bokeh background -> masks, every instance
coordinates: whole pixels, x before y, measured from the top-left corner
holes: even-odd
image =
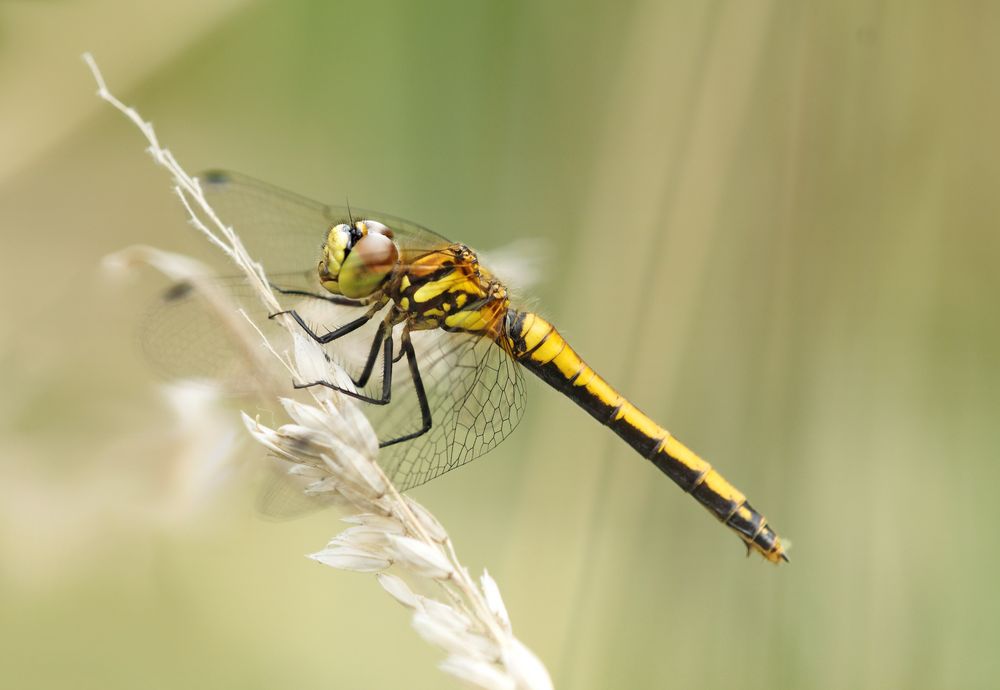
[[[1000,387],[999,289],[1000,7],[992,3],[778,2],[316,2],[21,0],[0,3],[0,382],[0,685],[22,688],[437,688],[451,685],[433,666],[441,657],[410,630],[407,615],[369,577],[331,571],[303,558],[341,528],[333,512],[275,524],[254,516],[249,447],[242,464],[224,465],[188,434],[209,416],[193,399],[165,403],[134,344],[135,322],[162,282],[152,276],[109,284],[99,269],[103,255],[137,242],[183,251],[198,246],[162,172],[151,165],[137,131],[101,101],[78,54],[93,50],[115,92],[155,122],[162,139],[190,170],[227,166],[321,199],[385,209],[482,248],[540,237],[548,248],[537,303],[596,368],[684,441],[720,467],[795,545],[787,568],[745,558],[739,543],[666,479],[571,404],[531,380],[528,417],[513,437],[485,459],[414,492],[448,526],[467,565],[489,569],[501,586],[518,635],[547,663],[558,688],[991,688],[1000,683],[997,506]],[[219,411],[210,429],[236,425]]]

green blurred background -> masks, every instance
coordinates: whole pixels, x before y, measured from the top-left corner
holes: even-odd
[[[132,125],[99,101],[79,53],[93,50],[116,93],[155,122],[162,139],[188,168],[230,167],[321,199],[385,209],[482,248],[539,236],[550,247],[537,302],[596,369],[732,479],[795,545],[788,567],[745,558],[738,541],[660,474],[574,406],[531,380],[528,417],[515,435],[487,458],[414,492],[448,526],[465,562],[497,578],[519,636],[547,663],[558,688],[992,688],[1000,684],[997,504],[1000,386],[999,288],[1000,6],[991,3],[579,2],[88,2],[0,2],[0,274],[3,311],[0,332],[0,685],[22,688],[438,688],[452,684],[433,667],[442,655],[417,638],[405,614],[369,577],[332,571],[302,558],[342,528],[333,512],[281,524],[255,518],[248,472],[190,482],[198,470],[133,343],[135,323],[159,283],[152,278],[108,286],[97,270],[103,255],[135,242],[182,250],[199,246],[161,171],[152,166]]]

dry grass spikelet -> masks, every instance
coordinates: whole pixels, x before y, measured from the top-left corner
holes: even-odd
[[[551,688],[551,681],[543,664],[515,637],[496,582],[485,571],[477,584],[459,560],[446,530],[426,508],[398,492],[377,463],[378,439],[360,407],[348,397],[323,387],[312,387],[310,404],[284,397],[279,400],[290,421],[273,429],[243,413],[244,424],[254,439],[288,464],[289,472],[306,481],[305,492],[341,506],[349,525],[311,558],[333,568],[374,574],[385,591],[412,612],[412,625],[419,635],[448,654],[439,668],[472,686],[500,690]],[[172,176],[175,191],[188,213],[190,223],[244,273],[264,308],[271,313],[282,311],[261,266],[247,254],[234,228],[227,226],[208,204],[197,178],[187,174],[168,150],[160,145],[152,126],[110,92],[92,56],[83,56],[98,85],[98,95],[131,120],[146,138],[151,157]],[[347,389],[353,385],[344,371],[326,359],[321,348],[284,315],[275,320],[286,329],[292,340],[291,355],[281,355],[267,343],[268,352],[298,381],[327,380]],[[188,259],[146,248],[129,254],[178,277],[195,271]],[[264,335],[246,318],[257,341],[248,345],[253,352]],[[219,302],[220,319],[232,320],[235,313]],[[433,597],[415,590],[434,592]]]

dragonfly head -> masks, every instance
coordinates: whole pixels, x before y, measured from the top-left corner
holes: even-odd
[[[380,222],[371,220],[358,220],[352,225],[344,223],[333,226],[328,232],[323,248],[323,255],[317,268],[322,286],[332,293],[355,299],[368,297],[377,291],[392,273],[399,261],[399,252],[390,229]]]

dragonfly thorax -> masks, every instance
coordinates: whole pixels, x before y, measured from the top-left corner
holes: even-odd
[[[506,287],[479,264],[476,254],[464,244],[454,244],[416,257],[402,268],[399,280],[393,282],[390,295],[399,310],[405,313],[412,327],[419,329],[441,328],[448,331],[472,333],[496,339],[503,324],[509,302]]]
[[[324,288],[333,293],[356,299],[368,297],[378,290],[391,275],[399,260],[399,252],[390,229],[380,222],[371,220],[360,220],[351,225],[344,223],[333,226],[328,232],[323,247],[323,254],[318,266],[319,279]]]

